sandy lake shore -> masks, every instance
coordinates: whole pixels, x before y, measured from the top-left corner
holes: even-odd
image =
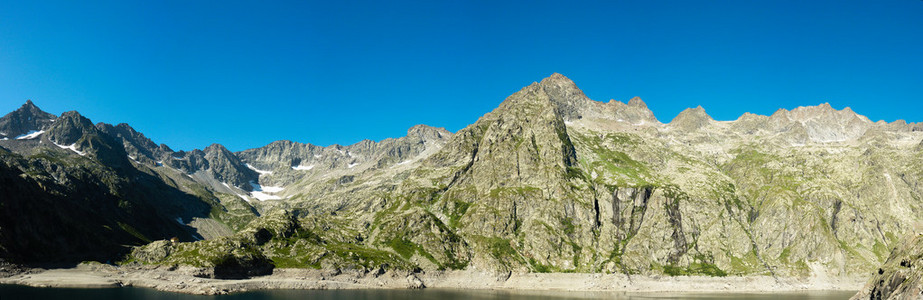
[[[140,267],[119,267],[97,264],[82,264],[74,268],[45,270],[37,269],[0,279],[0,284],[15,284],[42,287],[94,288],[131,286],[151,288],[164,291],[206,295],[223,294],[263,289],[405,289],[416,288],[560,291],[627,292],[726,292],[730,293],[749,292],[835,291],[857,291],[864,285],[864,279],[816,277],[801,279],[778,279],[768,276],[736,277],[714,277],[694,276],[666,277],[613,274],[548,273],[506,274],[472,271],[455,271],[414,273],[390,271],[369,273],[298,269],[275,269],[272,275],[236,280],[213,279],[196,277],[202,271],[194,268]]]

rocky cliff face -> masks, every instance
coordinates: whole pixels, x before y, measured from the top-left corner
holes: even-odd
[[[213,268],[229,262],[236,277],[241,266],[331,268],[472,269],[506,272],[602,272],[659,275],[767,275],[782,278],[860,275],[885,261],[892,246],[923,216],[921,133],[918,124],[873,122],[849,109],[838,110],[828,105],[781,110],[771,116],[745,114],[735,121],[714,121],[701,107],[685,111],[667,124],[660,123],[642,100],[595,102],[563,75],[555,74],[508,97],[497,108],[455,134],[423,125],[410,128],[406,137],[323,147],[281,140],[260,148],[231,153],[219,145],[187,152],[156,145],[128,126],[97,125],[97,134],[78,118],[68,117],[81,132],[111,137],[121,152],[133,168],[156,176],[162,182],[212,205],[211,219],[239,232],[232,236],[176,245],[151,244],[133,256],[148,263],[181,263]],[[105,147],[71,141],[67,133],[47,134],[58,150],[76,153]],[[0,146],[25,150],[41,148],[41,140],[0,141]],[[262,221],[294,230],[258,230]],[[205,259],[192,253],[213,253]],[[257,215],[272,215],[252,222]]]
[[[147,165],[154,166],[164,158],[174,152],[167,146],[162,144],[158,146],[151,140],[127,124],[123,123],[114,126],[100,122],[97,126],[99,130],[108,135],[115,138],[123,143],[123,147],[130,159]]]
[[[883,265],[873,272],[867,284],[853,299],[918,299],[923,298],[923,265],[923,235],[915,234],[904,238],[894,249]]]
[[[64,113],[49,126],[46,133],[42,137],[42,141],[47,141],[60,148],[70,150],[82,156],[90,155],[107,166],[118,169],[126,169],[131,168],[131,164],[123,147],[116,139],[98,129],[92,122],[75,111],[70,111]]]

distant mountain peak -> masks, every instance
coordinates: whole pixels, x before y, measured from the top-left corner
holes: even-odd
[[[15,110],[27,116],[37,117],[41,118],[54,119],[55,117],[54,115],[46,112],[42,110],[37,106],[30,100],[27,100],[20,108]]]
[[[32,132],[37,132],[42,130],[49,126],[56,117],[55,115],[45,112],[38,108],[31,100],[27,100],[21,107],[0,118],[0,139],[6,138],[11,139]]]
[[[646,104],[641,98],[636,96],[629,100],[630,101],[626,104],[629,106],[634,107],[643,108],[647,109],[648,108]]]
[[[230,152],[227,148],[222,145],[218,143],[212,143],[212,144],[208,146],[203,150],[207,152],[214,151],[219,151],[223,153],[230,153]]]
[[[68,111],[61,114],[60,119],[65,120],[71,120],[76,123],[84,127],[93,127],[93,123],[87,118],[82,115],[78,111],[74,110],[75,111]]]
[[[771,116],[774,118],[784,118],[795,121],[804,122],[811,120],[827,123],[845,123],[854,122],[873,123],[866,117],[855,113],[851,108],[847,107],[841,110],[834,109],[829,103],[823,103],[815,106],[801,106],[791,110],[780,109]]]
[[[688,108],[684,110],[669,123],[671,126],[685,130],[696,130],[709,124],[713,119],[708,115],[703,107],[700,105],[695,108]]]
[[[444,136],[449,136],[452,134],[444,128],[439,128],[426,125],[422,124],[418,124],[408,129],[407,136],[413,136],[423,138],[424,140],[437,139],[441,138]]]
[[[84,117],[76,111],[69,111],[61,114],[61,115],[49,128],[47,135],[51,141],[58,144],[67,145],[74,144],[82,137],[87,134],[94,133],[96,129],[92,122],[88,119]]]
[[[551,84],[562,84],[575,85],[575,83],[570,79],[562,74],[555,72],[550,75],[542,80],[541,80],[540,84],[544,85]]]

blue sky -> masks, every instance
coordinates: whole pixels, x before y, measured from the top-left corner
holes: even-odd
[[[221,142],[233,151],[262,146],[279,138],[322,145],[401,136],[416,123],[459,130],[494,108],[508,95],[557,71],[571,78],[594,100],[643,98],[661,122],[668,122],[683,109],[700,105],[717,120],[731,120],[746,112],[770,114],[777,109],[830,102],[837,109],[848,106],[874,120],[923,122],[923,0],[844,1],[532,1],[496,3],[501,1],[310,1],[258,3],[254,1],[89,1],[4,1],[0,6],[0,113],[13,110],[29,99],[53,114],[76,109],[96,122],[128,123],[157,142],[187,150]]]

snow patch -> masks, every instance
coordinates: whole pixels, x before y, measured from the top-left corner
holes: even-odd
[[[271,171],[267,171],[258,169],[248,164],[245,164],[245,166],[254,171],[260,174],[260,176],[265,175],[270,175],[274,172]]]
[[[17,140],[32,139],[37,138],[37,137],[45,132],[44,130],[38,131],[32,130],[27,133],[16,137]]]
[[[250,199],[244,195],[235,193],[235,195],[244,200],[248,202],[250,202]]]
[[[249,182],[253,189],[251,196],[261,201],[272,200],[279,200],[283,198],[275,195],[271,195],[270,193],[275,193],[280,191],[284,189],[283,187],[275,187],[271,186],[263,187],[253,181]]]
[[[163,166],[163,161],[157,161],[155,164],[156,166],[161,167]]]
[[[54,145],[59,147],[63,149],[68,149],[82,156],[85,156],[86,154],[87,153],[77,150],[75,144],[67,145],[68,146],[58,144],[53,142],[52,142]]]
[[[407,164],[413,161],[414,160],[407,160],[400,162],[395,165],[402,165]]]
[[[270,193],[276,193],[281,191],[284,190],[284,187],[274,186],[262,186],[262,191]]]
[[[352,168],[360,164],[358,163],[352,163],[347,166],[348,168]]]
[[[251,195],[255,198],[261,201],[272,200],[279,200],[283,199],[281,197],[260,192],[252,192]]]
[[[320,158],[323,156],[319,154],[315,154],[314,157],[316,158]]]
[[[299,165],[291,168],[294,170],[301,170],[305,171],[310,170],[314,168],[314,165],[302,166],[304,165]]]
[[[186,224],[183,222],[181,217],[178,217],[175,219],[179,224],[184,225]]]

